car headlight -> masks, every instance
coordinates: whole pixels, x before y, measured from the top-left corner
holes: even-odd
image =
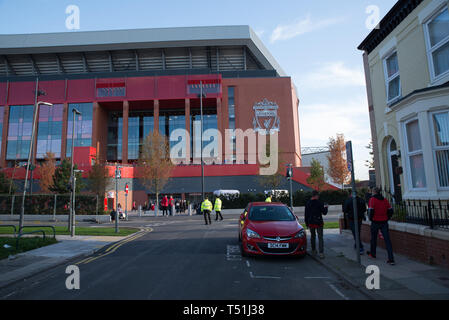
[[[258,234],[252,230],[248,228],[246,231],[247,237],[250,238],[261,238],[259,234]]]
[[[301,230],[296,234],[294,238],[301,238],[305,237],[305,233],[303,228],[302,230]]]

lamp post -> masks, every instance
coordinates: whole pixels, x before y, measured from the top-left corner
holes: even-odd
[[[74,237],[75,235],[75,220],[76,212],[75,208],[76,191],[75,193],[76,187],[76,173],[81,173],[84,171],[82,170],[73,170],[74,173],[73,178],[73,190],[74,190],[73,194],[73,198],[72,217],[72,222],[71,237]]]
[[[121,170],[122,166],[119,166],[117,162],[116,164],[115,177],[116,201],[116,206],[115,225],[115,232],[118,233],[119,233],[119,225],[118,221],[120,217],[119,218],[118,205],[118,179],[122,178],[121,177],[121,173],[120,168]]]
[[[68,225],[69,231],[73,232],[72,231],[73,227],[72,223],[73,219],[73,213],[74,209],[73,209],[75,193],[74,184],[75,183],[74,178],[74,154],[75,126],[75,115],[81,115],[81,112],[75,108],[73,108],[72,111],[73,115],[72,126],[71,156],[71,170],[70,181],[72,186],[70,203],[70,210],[69,214]]]
[[[200,121],[201,125],[200,128],[201,132],[200,145],[200,149],[201,155],[200,154],[201,167],[201,184],[202,196],[202,200],[203,202],[205,198],[204,195],[204,173],[203,152],[203,96],[206,97],[205,93],[204,95],[203,93],[203,89],[202,80],[200,80]]]
[[[34,116],[32,129],[32,133],[31,137],[28,157],[27,162],[27,166],[25,180],[23,195],[22,202],[21,212],[19,222],[19,231],[23,227],[24,221],[25,198],[28,185],[28,176],[30,168],[30,165],[34,140],[36,126],[37,116],[39,112],[39,105],[44,104],[42,105],[53,106],[53,103],[43,102],[40,101],[35,104],[34,111]]]
[[[287,172],[286,176],[290,183],[290,206],[293,213],[293,201],[292,184],[292,176],[293,178],[292,164],[287,164]]]

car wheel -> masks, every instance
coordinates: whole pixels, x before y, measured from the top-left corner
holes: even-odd
[[[245,252],[243,247],[243,243],[241,241],[240,250],[241,248],[241,253],[242,257],[249,257],[249,254]]]

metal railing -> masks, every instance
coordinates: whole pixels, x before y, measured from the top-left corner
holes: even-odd
[[[23,232],[21,231],[25,228],[36,228],[36,226],[21,226],[23,227],[19,228],[19,232],[16,238],[16,250],[18,250],[19,246],[19,242],[23,235],[33,234],[38,233],[42,233],[44,241],[46,238],[45,230],[44,229],[40,229],[27,232]],[[51,228],[53,231],[53,238],[56,239],[56,231],[54,226],[48,225],[41,225],[43,226],[39,226],[39,228]]]
[[[44,215],[52,215],[55,220],[57,215],[65,215],[69,214],[69,208],[70,194],[33,194],[31,195],[27,195],[25,201],[25,214]],[[76,211],[77,215],[94,215],[103,214],[103,208],[96,195],[88,194],[79,194],[77,196]],[[0,194],[0,214],[7,214],[11,215],[16,214],[20,214],[21,207],[21,203],[23,195],[14,195]]]
[[[437,229],[449,230],[449,200],[422,200],[418,199],[412,200],[402,200],[398,201],[388,192],[384,192],[385,196],[390,202],[394,209],[394,214],[392,218],[393,221],[404,222],[428,226],[432,229],[439,228]]]

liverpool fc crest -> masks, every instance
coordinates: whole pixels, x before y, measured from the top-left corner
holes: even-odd
[[[264,135],[271,134],[279,130],[280,120],[278,116],[277,111],[279,107],[276,103],[268,101],[269,100],[265,99],[261,102],[256,103],[253,107],[255,114],[253,121],[254,131]]]

